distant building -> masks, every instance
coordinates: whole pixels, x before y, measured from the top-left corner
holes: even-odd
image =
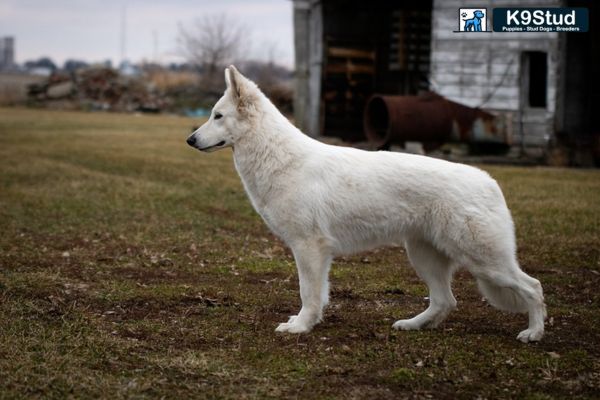
[[[38,76],[43,76],[47,77],[51,75],[53,71],[51,68],[43,66],[34,66],[36,67],[27,68],[26,70],[28,74]]]
[[[14,47],[15,41],[14,37],[0,37],[0,70],[7,69],[11,69],[15,67],[14,54]]]
[[[118,69],[121,74],[125,76],[138,76],[142,73],[141,72],[140,68],[133,64],[129,61],[127,60],[123,60],[120,64]]]

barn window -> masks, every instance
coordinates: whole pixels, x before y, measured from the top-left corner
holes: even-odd
[[[547,53],[539,51],[525,52],[525,64],[528,68],[527,78],[528,77],[527,94],[528,106],[536,108],[545,108],[547,104],[547,76],[548,72],[547,57]]]

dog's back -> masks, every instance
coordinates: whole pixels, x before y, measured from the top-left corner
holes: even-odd
[[[371,152],[322,144],[311,140],[301,140],[290,144],[297,150],[299,146],[306,146],[306,153],[298,152],[297,156],[303,159],[288,172],[273,174],[268,185],[279,187],[279,192],[270,202],[258,207],[261,214],[266,214],[276,232],[283,237],[303,232],[328,238],[336,253],[346,253],[370,249],[377,246],[403,243],[407,235],[421,235],[432,240],[436,237],[459,238],[466,234],[465,220],[477,216],[478,223],[473,222],[469,229],[479,229],[482,239],[495,234],[484,232],[487,218],[490,230],[499,225],[504,229],[510,228],[512,223],[499,187],[488,174],[476,168],[423,156],[386,152]],[[284,147],[273,151],[288,152]],[[287,217],[291,209],[295,218]],[[456,249],[455,253],[464,252],[464,248]],[[448,249],[452,243],[445,243]]]

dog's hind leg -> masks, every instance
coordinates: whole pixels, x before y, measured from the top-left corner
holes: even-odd
[[[323,309],[328,302],[328,294],[329,290],[328,275],[332,259],[332,255],[330,250],[321,240],[311,240],[295,244],[292,248],[297,266],[299,276],[300,292],[302,303],[302,307],[297,316],[291,316],[288,322],[279,324],[275,331],[281,332],[298,333],[309,332],[322,318]]]
[[[521,270],[515,258],[512,255],[498,261],[491,261],[478,267],[469,267],[470,271],[477,280],[479,289],[492,305],[501,310],[513,312],[527,312],[529,316],[529,327],[518,334],[517,339],[523,342],[539,341],[544,333],[544,322],[546,315],[542,286],[538,280],[528,275]]]
[[[427,241],[411,239],[406,241],[406,247],[409,258],[418,275],[424,280],[429,289],[429,306],[425,311],[411,319],[400,320],[393,323],[393,328],[405,330],[416,330],[424,328],[434,328],[438,326],[456,306],[456,301],[451,290],[451,283],[453,271],[452,262],[447,256],[435,248]]]

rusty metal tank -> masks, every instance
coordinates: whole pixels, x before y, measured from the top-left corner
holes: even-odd
[[[418,96],[399,96],[375,95],[370,98],[365,108],[364,121],[364,129],[367,139],[377,148],[391,144],[412,141],[441,144],[445,142],[494,143],[505,145],[510,144],[510,136],[507,131],[504,119],[496,117],[491,113],[454,102],[432,92],[428,92]]]

